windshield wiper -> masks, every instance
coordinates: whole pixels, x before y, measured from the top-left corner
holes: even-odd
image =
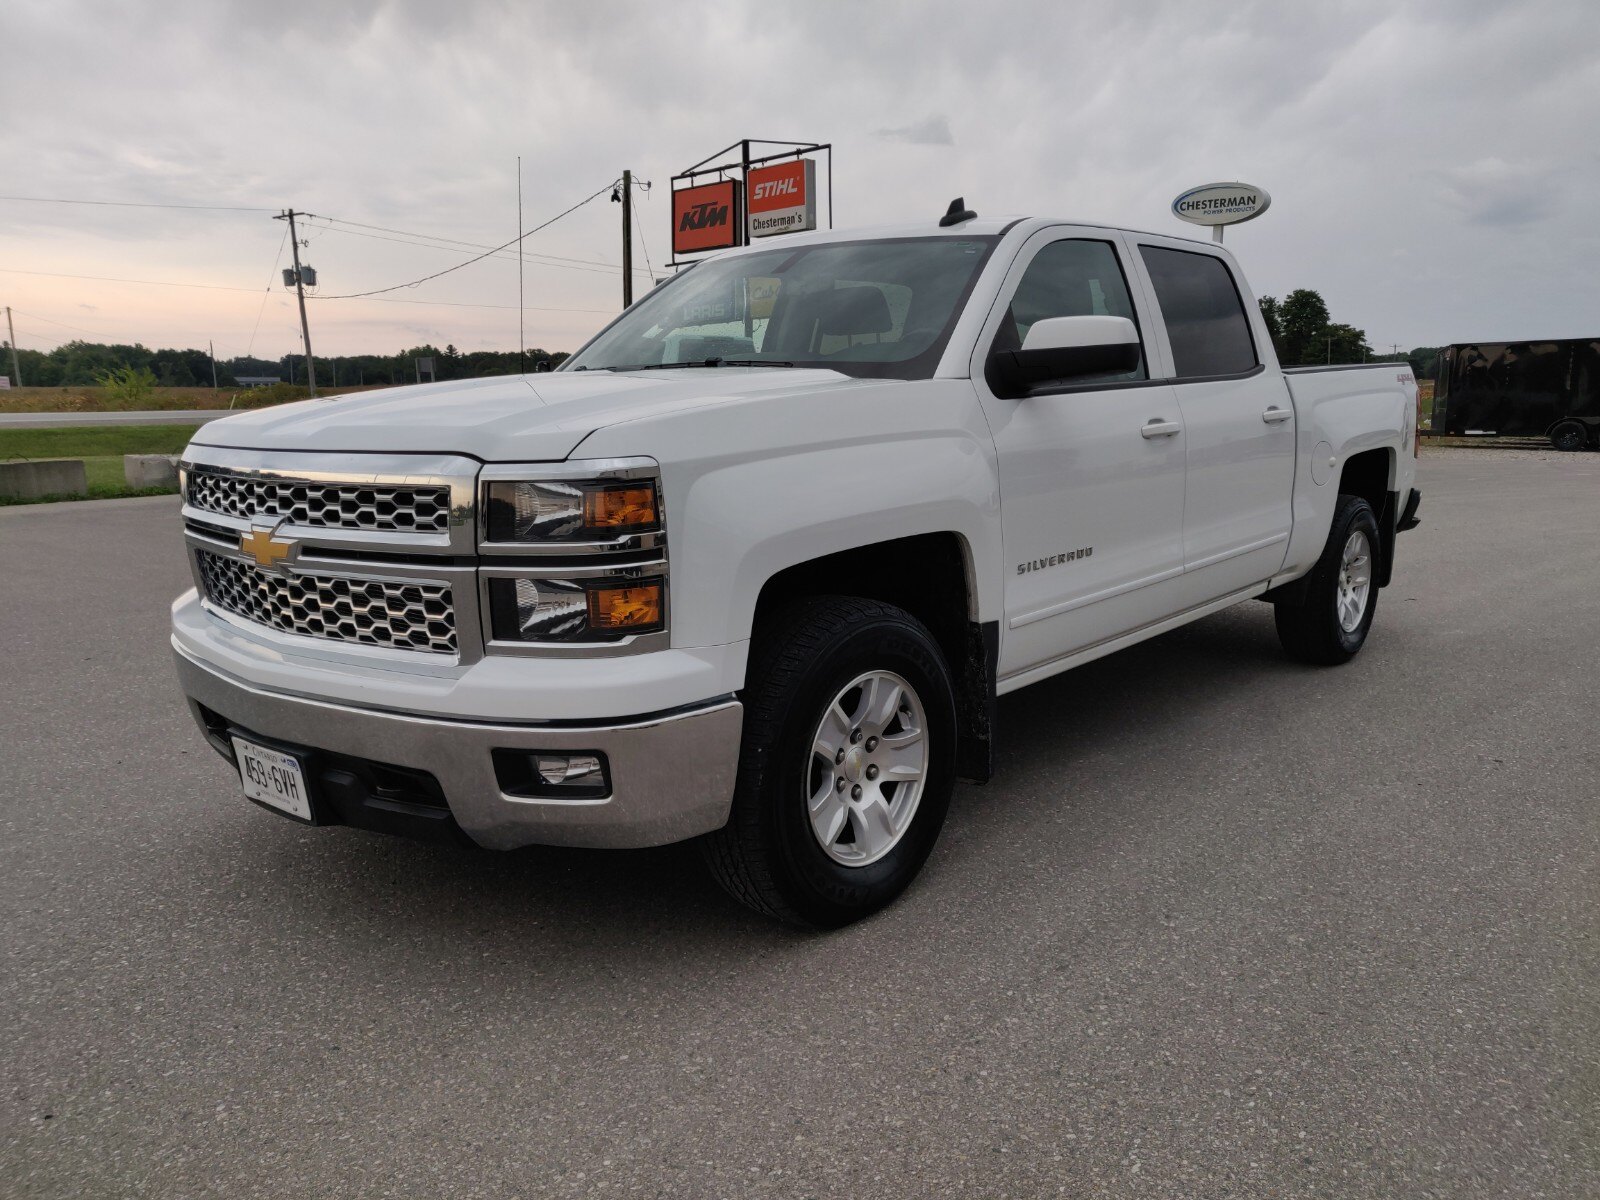
[[[614,372],[627,372],[662,369],[689,368],[744,367],[767,367],[790,368],[795,366],[794,362],[779,360],[732,359],[714,357],[700,360],[680,361],[604,368]]]

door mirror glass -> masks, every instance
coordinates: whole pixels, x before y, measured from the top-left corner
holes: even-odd
[[[987,374],[991,387],[1000,395],[1019,398],[1038,386],[1050,383],[1091,381],[1093,377],[1123,375],[1136,369],[1140,361],[1139,333],[1133,322],[1125,317],[1106,315],[1047,317],[1031,323],[1020,349],[1008,350],[997,349],[991,357]]]

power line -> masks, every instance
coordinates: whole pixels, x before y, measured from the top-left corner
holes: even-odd
[[[103,329],[89,329],[47,317],[42,314],[14,309],[17,314],[81,333],[85,333],[101,338],[113,338],[131,336]],[[202,335],[194,331],[169,331],[164,336],[198,337]],[[37,337],[47,337],[62,343],[70,339],[58,339],[51,335],[41,335],[34,331],[26,331]],[[236,349],[240,349],[235,342],[219,340],[219,344]],[[204,336],[215,337],[211,331],[206,331]]]
[[[638,225],[638,234],[646,265],[645,269],[647,276],[654,284],[654,273],[651,267],[650,258],[644,235],[644,222],[640,221]],[[650,185],[646,182],[643,189],[648,199]]]
[[[16,309],[16,313],[81,333],[87,333],[99,336],[108,336],[104,330],[93,330],[63,322],[38,314]]]
[[[392,234],[411,239],[424,239],[429,243],[445,243],[474,250],[487,250],[494,249],[484,244],[458,239],[350,221],[340,218],[317,215],[315,219],[355,228]],[[618,269],[618,264],[601,260],[584,259],[523,250],[522,255],[531,260],[545,259],[556,262],[577,264],[614,271]],[[352,230],[337,230],[348,233]]]
[[[145,202],[136,202],[0,195],[0,201],[104,206],[238,212],[272,212],[277,210],[261,207]]]
[[[280,241],[268,282],[264,290],[256,319],[246,350],[246,358],[252,354],[254,341],[257,335],[267,301],[272,293],[274,281],[277,277],[283,250],[287,242],[289,230],[285,227],[284,234]]]
[[[11,268],[0,268],[0,272],[36,276],[134,284],[150,286],[183,287],[210,290],[223,290],[255,294],[256,289],[230,286],[166,281],[154,281],[90,275],[40,271]]]
[[[407,300],[395,298],[385,298],[367,297],[371,302],[394,303],[424,306],[432,306],[436,305],[516,311],[518,306],[497,304],[419,300]],[[525,306],[528,311],[591,313],[605,315],[615,315],[615,310],[581,309],[568,306]]]
[[[317,226],[320,232],[336,232],[346,236],[354,236],[396,244],[411,245],[465,256],[471,251],[448,245],[441,245],[404,237],[393,237],[350,229],[325,226]],[[598,263],[590,265],[579,260],[542,261],[556,257],[525,252],[522,257],[535,265],[597,274],[614,275],[618,267]],[[514,254],[492,253],[488,256],[503,261],[517,261]]]
[[[511,246],[518,245],[529,236],[546,228],[573,212],[610,191],[612,185],[608,184],[567,209],[539,225],[522,233],[517,237],[459,264],[409,282],[364,292],[320,297],[316,299],[345,299],[369,297],[404,288],[411,288],[462,269]]]

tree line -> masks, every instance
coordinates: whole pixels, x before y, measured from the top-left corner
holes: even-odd
[[[1440,347],[1415,347],[1401,354],[1375,354],[1362,329],[1332,321],[1326,301],[1313,289],[1295,289],[1280,300],[1272,296],[1261,297],[1259,306],[1281,364],[1288,366],[1353,363],[1368,361],[1408,361],[1419,380],[1434,378]],[[116,371],[150,372],[149,384],[167,387],[210,387],[213,382],[213,362],[208,352],[192,349],[149,349],[140,344],[105,344],[74,340],[47,352],[19,350],[22,381],[29,386],[95,386]],[[430,376],[417,360],[433,360],[433,377],[441,381],[507,374],[555,367],[569,355],[531,347],[521,362],[515,351],[460,351],[452,344],[441,349],[427,343],[392,355],[317,356],[314,365],[321,386],[410,383]],[[269,377],[300,386],[307,382],[303,355],[286,355],[274,360],[244,356],[215,360],[215,384],[222,388],[237,388],[241,377]]]
[[[1263,296],[1258,303],[1280,363],[1285,366],[1407,361],[1419,380],[1433,379],[1441,347],[1415,347],[1404,353],[1375,353],[1367,341],[1365,331],[1344,323],[1333,322],[1327,304],[1317,291],[1310,289],[1295,289],[1281,301],[1272,296]]]
[[[303,355],[285,355],[275,360],[243,356],[213,359],[206,351],[191,349],[150,349],[140,344],[107,344],[73,340],[46,352],[19,348],[18,355],[22,383],[28,386],[62,387],[99,385],[111,374],[128,371],[149,373],[151,385],[167,387],[210,387],[214,385],[221,388],[241,387],[240,377],[267,377],[302,386],[307,381]],[[459,351],[453,344],[440,349],[427,343],[392,355],[315,356],[318,385],[400,384],[429,379],[429,371],[415,360],[433,359],[433,377],[443,381],[553,368],[569,355],[530,347],[521,361],[516,351]],[[2,367],[10,367],[8,342]]]

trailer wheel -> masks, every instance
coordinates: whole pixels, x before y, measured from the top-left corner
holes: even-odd
[[[1558,422],[1551,430],[1549,436],[1552,445],[1557,451],[1570,452],[1581,451],[1587,447],[1589,439],[1588,429],[1583,423],[1575,419],[1568,419]]]
[[[1291,658],[1314,665],[1336,665],[1348,661],[1363,647],[1374,618],[1378,594],[1376,558],[1381,546],[1376,519],[1368,501],[1355,495],[1340,494],[1325,550],[1307,578],[1306,586],[1296,600],[1275,601],[1275,621],[1280,643]]]
[[[956,717],[954,683],[937,643],[921,623],[901,609],[866,599],[825,596],[801,601],[764,624],[752,646],[746,685],[743,747],[730,820],[725,828],[701,838],[700,849],[713,875],[734,898],[769,916],[811,928],[835,928],[865,916],[893,900],[921,869],[943,825],[954,781]]]

